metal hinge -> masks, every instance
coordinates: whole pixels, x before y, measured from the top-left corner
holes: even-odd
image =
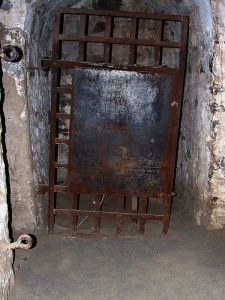
[[[38,189],[39,190],[35,192],[38,194],[44,194],[48,192],[49,188],[48,186],[42,183],[39,183]]]
[[[47,60],[48,61],[49,60],[48,57],[42,57],[41,62],[41,66],[32,66],[27,69],[33,71],[31,70],[35,70],[50,71],[50,67],[46,67],[45,64],[44,66],[42,61],[45,60],[43,61]]]

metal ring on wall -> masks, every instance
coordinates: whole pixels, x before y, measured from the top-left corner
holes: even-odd
[[[2,49],[2,55],[1,55],[5,61],[10,62],[12,62],[18,59],[19,55],[19,53],[15,46],[7,45],[5,45]]]

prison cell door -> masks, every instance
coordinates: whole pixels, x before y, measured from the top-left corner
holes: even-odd
[[[173,195],[173,184],[183,86],[187,41],[188,17],[179,16],[113,11],[58,8],[55,15],[55,24],[53,38],[52,59],[42,59],[42,67],[50,67],[52,71],[50,146],[49,185],[45,188],[49,194],[49,232],[62,232],[73,235],[99,235],[128,236],[133,232],[138,235],[143,235],[149,220],[161,220],[163,225],[163,234],[168,231],[170,208]],[[150,199],[162,200],[163,208],[162,213],[152,213]],[[67,219],[66,227],[58,226],[57,218],[63,216]],[[106,231],[103,226],[104,220],[108,220],[112,227]],[[86,231],[81,225],[87,218],[90,225]],[[63,183],[59,179],[61,170],[64,174]],[[129,232],[124,224],[130,224],[132,230]],[[170,56],[175,60],[174,66],[170,60]],[[138,230],[132,232],[134,223]],[[174,28],[174,35],[168,33]],[[111,207],[103,205],[111,202]],[[64,194],[64,201],[59,199]],[[126,30],[120,28],[122,23]],[[143,56],[147,53],[147,61]],[[65,27],[68,23],[73,26]],[[68,28],[73,28],[70,33]]]

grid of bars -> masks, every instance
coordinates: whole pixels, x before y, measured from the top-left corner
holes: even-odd
[[[137,210],[138,197],[132,197],[132,213],[124,212],[124,196],[118,195],[117,211],[111,212],[105,212],[101,211],[101,203],[102,195],[96,195],[94,211],[89,211],[79,210],[79,200],[80,194],[71,184],[69,178],[67,184],[61,186],[57,181],[56,170],[61,169],[70,169],[70,144],[72,132],[71,127],[73,120],[73,114],[58,111],[59,98],[62,94],[66,94],[69,100],[73,99],[74,93],[73,85],[69,86],[63,86],[60,84],[61,68],[70,69],[77,67],[87,68],[114,69],[146,72],[147,73],[154,73],[157,67],[157,72],[162,72],[166,74],[177,73],[181,78],[178,84],[181,97],[182,92],[186,55],[188,24],[188,17],[177,16],[127,12],[115,11],[89,10],[62,8],[57,8],[56,13],[53,40],[52,60],[42,60],[42,67],[52,67],[52,102],[50,120],[50,144],[49,185],[47,189],[49,193],[49,214],[48,218],[49,222],[49,232],[55,232],[55,215],[62,215],[70,216],[72,220],[71,230],[70,234],[79,235],[78,228],[78,216],[90,217],[94,217],[94,229],[91,235],[99,235],[100,222],[102,217],[113,218],[117,220],[116,229],[116,236],[122,235],[123,221],[126,219],[132,220],[133,223],[140,219],[139,234],[144,235],[146,219],[159,220],[163,221],[163,233],[167,233],[172,195],[173,175],[169,182],[167,191],[163,191],[158,196],[165,199],[165,208],[163,214],[151,214],[147,213],[148,201],[147,197],[142,198],[141,203],[140,211]],[[179,60],[179,67],[175,69],[162,68],[160,65],[162,61],[162,52],[164,47],[180,49]],[[179,22],[182,26],[181,35],[181,40],[178,42],[165,41],[162,34],[165,21]],[[129,63],[120,66],[110,65],[112,61],[112,47],[116,44],[128,45],[129,49]],[[104,43],[104,59],[102,64],[91,63],[87,61],[87,42],[100,43]],[[154,62],[153,66],[137,66],[137,49],[138,45],[154,47]],[[130,38],[113,37],[113,26],[115,17],[130,18]],[[88,34],[88,24],[89,17],[95,15],[105,17],[105,27],[104,36],[93,36]],[[78,42],[78,59],[73,61],[66,61],[61,59],[61,45],[62,41],[74,41]],[[148,19],[155,20],[155,40],[140,39],[138,30],[140,19]],[[63,16],[66,14],[74,14],[80,16],[79,34],[69,34],[63,33]],[[72,209],[60,209],[55,206],[57,193],[72,193]],[[57,124],[61,121],[68,120],[70,124],[69,131],[69,137],[67,140],[58,134]],[[65,144],[68,148],[68,162],[61,162],[57,161],[57,147]],[[70,101],[70,112],[74,111],[73,101]],[[170,153],[175,165],[175,157],[176,153]]]
[[[54,211],[57,216],[61,216],[72,217],[72,223],[69,223],[67,228],[62,229],[70,229],[69,234],[80,235],[101,235],[103,236],[109,234],[109,224],[102,226],[102,218],[105,221],[109,219],[115,220],[114,225],[113,223],[114,228],[110,228],[110,235],[115,236],[125,236],[123,231],[125,222],[129,220],[129,225],[133,225],[130,227],[125,229],[126,233],[125,235],[134,236],[137,234],[140,235],[144,235],[146,220],[158,220],[162,221],[164,216],[160,215],[147,214],[148,206],[148,197],[137,198],[139,213],[136,206],[135,211],[131,212],[125,211],[126,201],[127,201],[126,197],[122,196],[118,196],[117,201],[113,198],[114,203],[115,211],[108,211],[102,210],[102,200],[104,197],[104,195],[94,195],[94,200],[92,206],[93,206],[92,210],[80,210],[72,209],[74,210],[62,209],[59,208],[54,210]],[[60,228],[61,222],[60,217],[55,221],[56,228]],[[85,220],[85,222],[87,225],[88,229],[81,226]],[[78,205],[73,200],[73,205]],[[81,195],[77,194],[77,200]]]
[[[114,66],[114,68],[125,68],[127,66],[133,67],[132,70],[143,71],[151,71],[151,67],[162,67],[164,54],[168,49],[176,51],[179,58],[179,63],[173,67],[180,68],[182,63],[186,56],[186,51],[184,43],[187,33],[188,17],[175,15],[165,15],[141,13],[136,13],[116,11],[90,10],[60,8],[56,10],[56,18],[54,40],[55,57],[54,56],[55,65],[62,68],[75,67],[89,67],[88,48],[88,44],[102,44],[104,47],[104,52],[101,63],[105,65],[99,67],[106,67],[106,64],[115,63],[112,61],[113,55],[113,47],[117,45],[127,46],[127,52],[124,56],[124,61],[118,66]],[[68,61],[63,58],[63,49],[62,42],[76,42],[78,55],[73,61]],[[89,31],[90,24],[90,16],[99,16],[104,17],[104,24],[103,35],[93,34]],[[153,52],[152,65],[143,65],[143,62],[138,63],[138,47],[142,47],[140,51],[145,47],[151,47]],[[71,33],[67,33],[63,27],[64,19],[66,15],[79,17],[78,21],[79,32]],[[130,20],[126,29],[130,32],[124,37],[119,37],[115,36],[115,20],[118,16],[123,20]],[[144,33],[140,35],[142,28],[140,21],[151,20],[154,24],[151,29],[153,35],[150,40]],[[173,24],[174,30],[172,38],[166,32],[166,24]],[[50,67],[49,61],[43,59],[43,67]]]
[[[140,19],[144,21],[145,14],[137,15],[139,14],[121,14],[121,17],[126,18],[130,20],[130,25],[128,29],[130,32],[130,37],[114,37],[114,21],[115,15],[112,14],[112,12],[108,12],[105,16],[105,25],[104,36],[93,36],[89,34],[89,19],[90,15],[77,11],[77,13],[81,13],[80,20],[80,30],[79,34],[69,34],[59,33],[59,41],[75,41],[79,43],[78,57],[78,61],[87,61],[87,43],[99,43],[104,44],[104,57],[102,62],[107,63],[112,63],[112,45],[129,45],[129,51],[126,55],[129,57],[128,62],[129,61],[128,65],[132,65],[137,63],[137,46],[150,46],[154,47],[154,66],[159,66],[162,61],[162,50],[164,47],[168,47],[177,49],[181,48],[181,42],[174,42],[162,40],[164,35],[163,32],[164,24],[165,20],[159,20],[155,21],[156,25],[154,35],[155,39],[150,40],[145,38],[139,38],[139,33],[140,27],[139,23]],[[182,18],[174,17],[173,21],[181,20]],[[105,14],[101,11],[102,15]],[[93,15],[96,12],[92,12]]]

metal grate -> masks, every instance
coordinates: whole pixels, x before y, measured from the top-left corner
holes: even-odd
[[[52,76],[50,142],[49,185],[41,189],[49,192],[49,232],[60,232],[59,227],[64,227],[63,234],[80,235],[106,235],[119,236],[144,235],[147,220],[161,220],[163,224],[163,233],[167,233],[168,229],[174,174],[186,55],[188,24],[188,17],[180,16],[114,11],[75,9],[71,8],[58,8],[56,12],[53,39],[52,60],[42,59],[42,67],[52,69]],[[151,213],[151,202],[153,198],[164,205],[161,213]],[[57,226],[57,222],[64,217],[66,226]],[[107,230],[103,225],[105,219],[111,224]],[[125,223],[130,225],[131,231],[127,230]],[[177,58],[172,62],[169,57]],[[173,28],[173,34],[167,28]],[[67,27],[66,24],[75,24]]]

